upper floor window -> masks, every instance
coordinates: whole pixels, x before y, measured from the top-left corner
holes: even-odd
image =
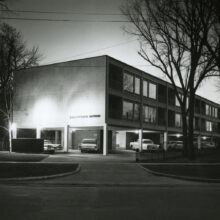
[[[176,95],[175,98],[175,105],[178,107],[180,107],[180,103]],[[182,100],[182,94],[179,94],[179,95]]]
[[[143,80],[143,96],[148,97],[148,82],[145,80]]]
[[[137,94],[140,94],[140,78],[134,76],[130,74],[125,72],[123,76],[123,89],[129,92]]]
[[[212,126],[212,122],[208,121],[206,121],[206,131],[210,131],[210,133],[213,129]]]
[[[175,116],[175,127],[181,127],[182,126],[181,115],[178,113],[176,113]]]
[[[156,123],[156,118],[157,112],[155,107],[145,106],[144,107],[143,112],[144,120],[145,122],[152,123]]]
[[[133,118],[133,103],[127,101],[123,101],[123,119],[127,119],[132,120]]]
[[[149,82],[149,98],[156,99],[157,97],[157,85],[153,83]]]
[[[125,73],[124,72],[123,79],[123,89],[125,90],[133,93],[134,91],[134,78],[131,74]]]
[[[135,89],[135,94],[140,94],[140,78],[136,77],[135,78],[135,82],[134,80],[135,83],[135,87],[134,85]]]

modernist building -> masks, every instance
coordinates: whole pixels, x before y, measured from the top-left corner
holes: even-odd
[[[103,154],[106,155],[112,148],[116,147],[129,148],[129,143],[135,140],[145,138],[151,138],[154,142],[162,144],[166,149],[166,143],[169,138],[179,138],[181,135],[181,111],[171,84],[122,62],[108,56],[99,56],[90,58],[59,63],[31,68],[26,70],[15,73],[15,89],[13,121],[17,126],[17,131],[13,136],[22,137],[33,137],[50,139],[56,142],[61,142],[66,152],[69,149],[77,149],[83,138],[97,138],[98,142],[103,148]],[[220,139],[220,105],[196,95],[195,108],[195,118],[194,123],[196,136],[198,139],[210,137],[214,140]]]

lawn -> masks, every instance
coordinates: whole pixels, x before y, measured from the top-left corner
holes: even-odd
[[[5,178],[24,177],[30,177],[45,176],[59,174],[64,173],[71,172],[75,171],[78,167],[78,164],[62,163],[35,163],[37,162],[29,163],[20,162],[16,163],[9,163],[4,162],[0,163],[0,178]]]
[[[159,172],[165,174],[181,176],[188,177],[199,178],[220,179],[220,165],[208,164],[210,165],[200,165],[196,164],[190,165],[168,164],[162,164],[158,165],[154,164],[156,165],[143,165],[143,167],[155,172]]]
[[[0,154],[0,162],[2,161],[6,161],[23,162],[37,162],[41,161],[46,158],[49,156],[45,154],[34,154],[20,153],[16,153],[14,152],[10,153],[5,151],[1,151]]]

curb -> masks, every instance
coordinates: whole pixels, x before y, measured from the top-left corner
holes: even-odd
[[[25,180],[23,181],[36,180],[42,180],[55,178],[60,177],[62,177],[78,173],[81,169],[80,165],[78,163],[76,170],[69,172],[62,173],[50,175],[45,176],[41,176],[27,177],[21,177],[5,178],[0,178],[0,184],[1,182],[10,181],[21,181]]]
[[[145,171],[149,173],[157,176],[161,176],[166,177],[178,179],[190,181],[202,182],[211,183],[220,183],[220,179],[216,179],[202,178],[198,178],[187,176],[179,176],[171,174],[164,173],[150,170],[151,169],[146,168],[141,165],[140,165]]]

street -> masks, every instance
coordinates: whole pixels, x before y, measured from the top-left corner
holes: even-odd
[[[208,187],[207,185],[203,186],[153,186],[147,186],[141,187],[134,186],[130,187],[116,186],[118,187],[110,186],[103,187],[97,186],[52,186],[48,186],[43,184],[35,185],[28,184],[23,186],[9,185],[1,185],[0,194],[0,206],[1,220],[12,219],[19,219],[23,220],[30,219],[34,220],[41,219],[118,219],[193,219],[210,219],[215,220],[219,219],[220,213],[219,207],[220,201],[220,186],[218,185]]]
[[[80,163],[81,171],[77,174],[54,179],[16,182],[0,182],[0,220],[14,219],[30,220],[57,219],[77,219],[81,220],[88,219],[121,219],[148,219],[152,220],[159,219],[188,219],[200,219],[198,220],[207,219],[216,220],[220,218],[220,211],[219,207],[220,201],[220,184],[192,182],[164,177],[154,176],[145,171],[140,165],[133,163],[118,163],[84,162]]]

